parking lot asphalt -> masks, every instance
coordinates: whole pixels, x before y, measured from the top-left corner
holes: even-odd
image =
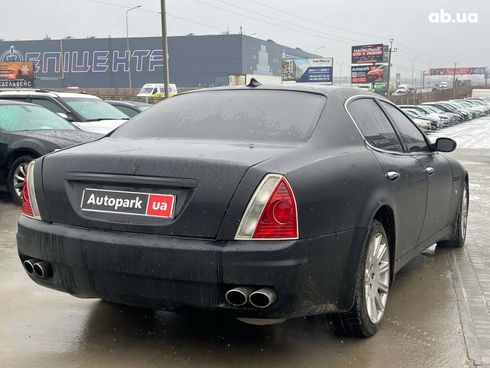
[[[97,300],[85,300],[37,286],[26,276],[18,259],[15,240],[16,224],[20,211],[4,193],[0,194],[0,367],[248,367],[468,367],[490,365],[490,251],[487,245],[490,241],[489,213],[490,206],[490,118],[480,118],[431,135],[454,137],[460,146],[452,155],[461,160],[470,172],[470,210],[467,243],[464,249],[450,250],[431,247],[400,271],[390,292],[384,323],[377,335],[368,339],[341,338],[330,332],[321,316],[291,320],[281,325],[258,327],[245,325],[235,320],[212,315],[183,315],[118,306]]]

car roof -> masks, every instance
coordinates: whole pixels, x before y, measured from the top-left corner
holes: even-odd
[[[247,86],[229,86],[206,88],[181,93],[178,95],[184,95],[190,93],[197,93],[209,91],[241,90],[273,90],[282,91],[305,92],[320,94],[325,96],[339,94],[346,98],[357,95],[366,95],[380,98],[384,97],[374,93],[360,88],[325,85],[316,85],[312,84],[294,83],[296,84],[273,85],[261,84],[254,87],[249,85]]]
[[[16,96],[33,95],[38,95],[54,97],[72,97],[92,99],[98,99],[98,97],[93,95],[87,94],[82,92],[78,93],[68,92],[59,92],[41,89],[0,89],[0,99],[2,95]]]
[[[35,106],[39,107],[39,105],[34,104],[20,101],[12,100],[2,100],[0,95],[0,105],[22,105]]]

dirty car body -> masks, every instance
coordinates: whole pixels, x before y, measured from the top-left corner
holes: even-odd
[[[397,109],[383,98],[358,89],[326,87],[275,87],[259,86],[203,90],[186,93],[162,102],[101,140],[54,153],[37,160],[32,170],[35,195],[39,212],[38,219],[21,215],[17,239],[20,258],[47,261],[51,267],[48,277],[29,276],[41,285],[82,297],[93,297],[119,303],[172,311],[213,310],[245,318],[288,318],[309,315],[347,312],[353,307],[356,283],[371,224],[376,217],[385,227],[390,245],[390,281],[399,269],[422,250],[434,243],[451,237],[466,173],[458,162],[435,151],[432,144],[425,140],[426,149],[412,150],[398,131],[390,137],[362,134],[358,120],[375,108],[392,124],[387,105]],[[293,201],[292,207],[274,207],[272,218],[286,218],[283,222],[264,224],[262,218],[247,230],[244,224],[266,179],[271,177],[283,181],[283,194]],[[226,293],[236,287],[273,290],[276,297],[268,307],[258,308],[250,304],[232,305],[225,298]],[[159,196],[161,207],[153,207],[152,195]],[[393,170],[400,174],[394,180],[386,175]],[[429,166],[435,170],[430,175],[424,169]],[[390,152],[390,144],[401,148]],[[385,148],[375,147],[377,141]]]

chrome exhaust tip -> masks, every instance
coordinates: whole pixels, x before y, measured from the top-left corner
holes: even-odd
[[[262,288],[250,294],[249,299],[250,304],[255,307],[263,309],[268,307],[273,304],[277,300],[277,296],[276,292],[272,289],[268,288]]]
[[[34,264],[39,261],[35,260],[37,259],[28,259],[24,261],[23,264],[25,271],[30,275],[34,275]]]
[[[34,263],[33,267],[34,275],[39,278],[41,279],[45,279],[49,278],[52,274],[52,269],[50,263],[46,261],[39,261],[35,263]]]
[[[253,290],[249,287],[236,287],[226,292],[225,297],[226,302],[231,305],[236,306],[242,306],[246,304],[249,298],[249,297]]]

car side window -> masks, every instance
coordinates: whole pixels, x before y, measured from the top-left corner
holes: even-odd
[[[429,152],[431,151],[423,135],[411,120],[405,116],[402,112],[392,105],[383,101],[381,101],[382,106],[384,107],[401,135],[401,137],[409,152]]]
[[[126,106],[120,105],[115,105],[115,107],[121,111],[129,117],[133,117],[137,115],[138,113],[138,112]]]
[[[60,106],[53,102],[47,99],[41,98],[32,98],[32,103],[39,105],[55,113],[66,113]]]
[[[394,129],[386,116],[375,101],[370,98],[363,98],[352,101],[348,106],[348,110],[367,142],[374,147],[388,151],[403,152],[403,149]]]

